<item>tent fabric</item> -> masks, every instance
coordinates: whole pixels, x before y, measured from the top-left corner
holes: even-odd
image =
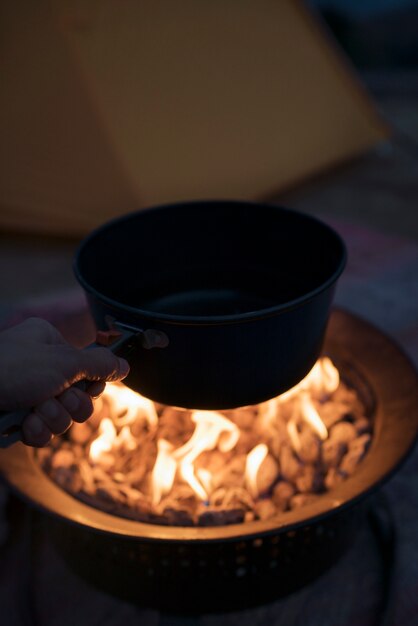
[[[3,3],[0,20],[4,52],[0,60],[3,88],[0,93],[0,228],[79,235],[112,217],[142,206],[194,198],[258,198],[285,188],[365,151],[387,135],[387,130],[351,71],[321,26],[302,4],[293,0],[245,0],[216,3],[199,0],[141,0],[105,0],[84,2],[19,0],[14,3]]]

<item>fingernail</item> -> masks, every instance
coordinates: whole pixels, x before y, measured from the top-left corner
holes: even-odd
[[[71,413],[75,411],[79,408],[80,404],[80,400],[77,394],[74,390],[70,390],[66,393],[65,402],[65,407],[68,412]]]
[[[128,363],[125,359],[119,358],[119,375],[123,378],[125,378],[128,374],[130,370],[130,367]]]
[[[45,426],[43,422],[39,417],[35,416],[33,416],[30,421],[29,425],[28,426],[28,431],[29,429],[31,435],[36,437],[37,436],[44,432],[45,428]]]
[[[56,401],[51,399],[44,402],[40,408],[40,411],[45,418],[49,419],[53,419],[58,416],[58,407]]]

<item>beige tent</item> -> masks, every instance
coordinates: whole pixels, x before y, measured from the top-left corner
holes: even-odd
[[[79,235],[111,217],[146,205],[201,197],[256,198],[284,188],[366,150],[385,136],[386,132],[373,107],[320,26],[299,2],[292,0],[176,0],[54,0],[18,0],[2,4],[0,26],[2,33],[0,112],[0,224],[3,228]]]

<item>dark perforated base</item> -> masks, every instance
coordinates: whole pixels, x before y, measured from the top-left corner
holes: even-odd
[[[292,592],[311,581],[332,565],[350,544],[363,517],[363,508],[358,506],[327,519],[286,532],[231,541],[194,543],[160,543],[87,532],[81,527],[70,525],[53,520],[52,533],[56,546],[75,572],[96,586],[125,600],[144,606],[180,613],[200,613],[230,610],[248,607],[267,602]]]

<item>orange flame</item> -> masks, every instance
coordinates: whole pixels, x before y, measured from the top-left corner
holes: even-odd
[[[297,427],[296,421],[294,419],[290,419],[287,424],[287,430],[289,437],[294,449],[296,452],[300,451],[301,447],[301,443],[299,433]]]
[[[156,461],[153,468],[151,477],[152,491],[152,498],[155,505],[159,503],[162,497],[171,491],[177,469],[177,463],[172,455],[173,445],[164,439],[160,439],[158,442],[158,452]]]
[[[322,357],[317,362],[314,367],[308,375],[308,384],[305,390],[310,390],[318,394],[324,394],[328,395],[334,392],[337,388],[340,381],[339,372],[328,357]]]
[[[205,502],[208,498],[208,494],[203,486],[196,476],[194,472],[194,467],[192,462],[187,462],[187,456],[180,464],[180,472],[182,477],[190,486],[199,498]]]
[[[123,426],[116,439],[117,445],[123,447],[128,450],[133,450],[137,448],[137,443],[130,430],[129,425]]]
[[[196,427],[190,439],[182,446],[173,452],[173,457],[179,461],[180,474],[195,492],[198,497],[203,500],[207,500],[210,483],[205,478],[201,482],[201,474],[196,476],[194,470],[194,462],[201,453],[208,450],[214,450],[217,446],[221,452],[226,452],[233,449],[239,438],[240,432],[237,426],[224,416],[214,411],[194,411],[191,418],[196,425]],[[204,482],[205,486],[201,483]]]
[[[131,424],[140,416],[145,417],[151,427],[156,427],[158,423],[158,418],[154,403],[149,399],[142,396],[128,387],[120,383],[108,383],[103,395],[110,404],[110,414],[116,416],[121,416],[114,419],[116,425],[121,426]]]
[[[265,427],[269,427],[276,420],[277,416],[277,410],[278,398],[276,397],[265,402],[259,405],[258,410],[258,414],[260,419]]]
[[[339,372],[328,357],[321,357],[316,363],[306,377],[295,386],[276,398],[280,402],[286,402],[301,392],[306,391],[310,391],[318,394],[331,394],[336,390],[339,384]]]
[[[176,475],[181,477],[193,490],[200,500],[207,500],[212,490],[212,474],[205,468],[194,469],[195,460],[204,452],[217,449],[223,453],[233,450],[240,436],[239,427],[219,412],[195,410],[190,417],[196,426],[190,439],[176,449],[165,439],[159,439],[157,457],[151,475],[152,498],[155,505],[172,490]],[[145,418],[152,429],[158,426],[158,416],[154,403],[120,383],[112,383],[107,385],[100,411],[110,404],[109,414],[114,418],[104,417],[99,426],[97,438],[91,443],[89,453],[91,461],[112,464],[112,453],[121,450],[132,451],[137,448],[138,442],[131,432],[130,425],[140,417]],[[339,372],[327,357],[323,357],[315,365],[306,377],[292,389],[258,406],[259,423],[266,427],[274,423],[281,404],[297,397],[295,408],[296,413],[287,421],[287,432],[294,450],[298,452],[302,446],[298,428],[298,419],[303,419],[322,440],[328,437],[327,429],[313,403],[311,396],[317,397],[333,393],[339,385]],[[264,444],[259,444],[253,448],[247,456],[245,468],[245,482],[252,497],[256,498],[259,494],[257,486],[257,478],[260,467],[268,453],[268,447]]]
[[[245,479],[248,490],[253,498],[255,498],[260,494],[257,485],[257,477],[260,466],[268,454],[268,447],[262,443],[256,446],[248,453],[246,461],[245,472]]]
[[[325,425],[307,393],[303,392],[300,396],[300,405],[303,419],[306,421],[322,440],[327,439],[328,435],[327,429]]]
[[[130,430],[129,426],[124,426],[118,435],[114,424],[110,418],[103,418],[99,426],[99,436],[91,442],[89,453],[90,459],[96,462],[101,460],[105,453],[109,452],[114,448],[122,448],[126,450],[133,450],[137,448],[137,443]]]
[[[201,484],[204,488],[206,492],[207,493],[211,493],[210,492],[212,488],[212,476],[210,472],[206,469],[204,468],[199,468],[196,472],[198,478]]]
[[[193,461],[205,450],[212,450],[216,448],[219,439],[222,434],[222,439],[219,443],[219,449],[224,452],[231,450],[235,445],[239,438],[240,432],[237,426],[224,416],[217,412],[213,411],[194,411],[191,418],[194,423],[196,423],[196,427],[190,439],[182,446],[176,450],[174,454],[176,458],[180,459],[190,454]]]
[[[117,434],[115,426],[110,418],[103,418],[99,426],[99,436],[91,443],[89,453],[90,459],[94,461],[98,461],[103,453],[110,451],[116,439]]]

